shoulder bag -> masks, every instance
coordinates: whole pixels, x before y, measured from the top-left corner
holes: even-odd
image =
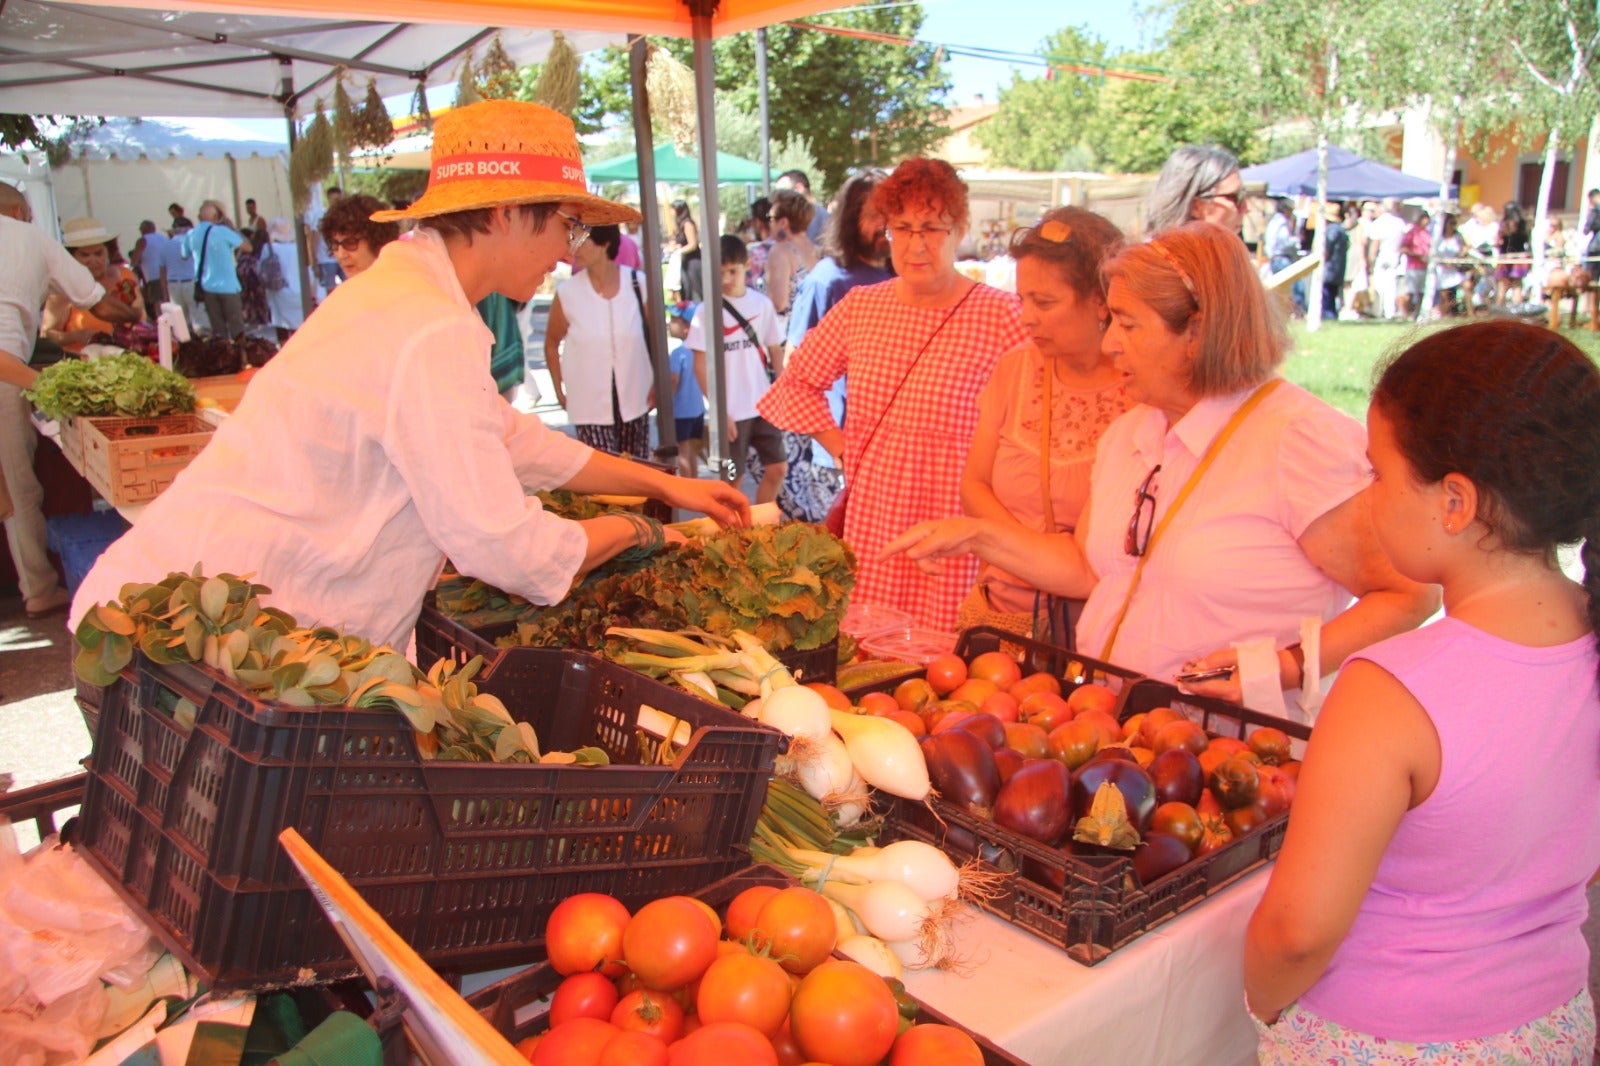
[[[194,295],[196,300],[203,300],[206,294],[204,286],[204,269],[210,234],[213,227],[211,223],[202,223],[206,228],[201,239],[201,245],[194,285]]]
[[[974,284],[960,298],[919,349],[907,370],[900,380],[874,425],[862,444],[861,452],[864,456],[911,375],[934,341],[978,286]],[[836,497],[825,518],[823,524],[828,531],[843,539],[846,512],[853,479],[847,476],[844,486]]]

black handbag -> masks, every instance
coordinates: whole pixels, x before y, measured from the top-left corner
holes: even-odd
[[[194,295],[196,300],[202,300],[206,294],[203,281],[205,261],[209,243],[209,237],[215,225],[208,223],[204,223],[207,227],[201,242],[201,251],[199,257],[194,286]]]

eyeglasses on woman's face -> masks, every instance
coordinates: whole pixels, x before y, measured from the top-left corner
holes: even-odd
[[[895,244],[908,246],[919,237],[929,249],[941,246],[953,231],[953,227],[946,225],[930,225],[914,226],[904,222],[896,222],[887,227],[886,236]]]
[[[1241,188],[1227,192],[1218,192],[1214,191],[1201,194],[1195,198],[1201,200],[1208,200],[1229,205],[1235,210],[1241,212],[1245,210],[1248,200],[1248,195],[1244,188]]]
[[[328,243],[330,251],[341,250],[351,254],[359,250],[365,239],[364,237],[355,236],[353,237],[343,237],[329,238]]]
[[[1135,507],[1125,536],[1125,552],[1135,558],[1143,556],[1148,547],[1153,528],[1156,500],[1151,487],[1162,467],[1158,463],[1149,472],[1136,492]]]

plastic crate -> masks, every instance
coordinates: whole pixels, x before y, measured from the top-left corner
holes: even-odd
[[[115,506],[146,503],[158,496],[209,442],[214,428],[198,415],[187,414],[148,418],[73,418],[61,430],[61,448],[68,459],[102,497]]]
[[[515,629],[515,623],[499,623],[474,629],[466,627],[438,609],[434,591],[430,590],[425,597],[415,632],[417,662],[425,671],[441,659],[448,659],[460,665],[479,655],[490,661],[502,650],[497,642]],[[837,679],[838,657],[838,638],[816,649],[788,649],[772,653],[775,658],[803,681],[833,682]]]
[[[82,803],[88,775],[81,774],[12,792],[0,793],[0,820],[8,821],[15,827],[23,827],[31,822],[34,834],[33,840],[19,842],[24,851],[51,835],[62,831],[68,822],[60,816],[76,810]]]
[[[83,851],[187,966],[222,988],[263,988],[354,975],[354,965],[275,837],[292,825],[432,964],[466,971],[525,961],[541,945],[545,920],[558,901],[576,892],[605,891],[631,903],[696,889],[741,867],[783,737],[740,716],[597,658],[557,650],[510,649],[477,682],[535,730],[549,751],[596,745],[609,752],[609,767],[464,763],[422,760],[407,720],[395,711],[346,708],[301,709],[252,699],[208,668],[190,664],[158,666],[141,657],[103,696],[82,821]],[[650,765],[670,729],[688,742],[669,765]],[[186,731],[171,716],[179,699],[198,707],[194,728]]]
[[[1025,674],[1043,671],[1053,674],[1061,681],[1064,696],[1078,685],[1089,683],[1108,683],[1119,689],[1115,713],[1120,719],[1135,683],[1147,681],[1144,675],[1052,644],[1024,637],[994,627],[980,626],[961,631],[953,652],[968,662],[981,653],[1003,651],[1020,661]],[[869,692],[891,692],[908,678],[925,676],[921,673],[911,673],[844,690],[854,703]]]
[[[507,1039],[515,1042],[547,1029],[546,1004],[535,1005],[538,1000],[547,999],[564,978],[547,964],[540,964],[506,978],[467,997],[468,1001]],[[748,888],[762,886],[788,887],[797,883],[775,867],[758,864],[729,876],[693,894],[722,914],[735,897]],[[1022,1061],[981,1036],[925,1004],[921,1004],[916,1020],[920,1023],[936,1023],[959,1029],[971,1036],[981,1049],[985,1066],[1027,1066]]]
[[[937,799],[926,805],[895,799],[888,811],[884,840],[918,839],[940,847],[958,864],[976,858],[993,868],[1010,874],[1000,892],[983,907],[1064,950],[1076,961],[1091,966],[1105,959],[1111,952],[1183,912],[1274,857],[1282,845],[1289,815],[1281,814],[1212,854],[1195,859],[1147,885],[1140,885],[1129,859],[1115,855],[1073,855],[1026,838]],[[1126,687],[1125,700],[1128,715],[1166,704],[1192,713],[1211,735],[1240,737],[1258,726],[1271,725],[1300,740],[1309,738],[1309,728],[1220,700],[1188,695],[1165,683],[1141,681]]]

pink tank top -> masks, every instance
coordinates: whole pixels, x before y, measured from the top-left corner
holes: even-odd
[[[1441,777],[1431,797],[1403,817],[1352,928],[1320,981],[1300,999],[1303,1006],[1331,1021],[1371,1035],[1419,1042],[1470,1039],[1512,1030],[1560,1006],[1586,986],[1589,954],[1580,929],[1587,913],[1586,884],[1600,866],[1600,688],[1593,636],[1541,649],[1510,643],[1448,618],[1359,653],[1395,676],[1421,704],[1435,724],[1442,750]]]

